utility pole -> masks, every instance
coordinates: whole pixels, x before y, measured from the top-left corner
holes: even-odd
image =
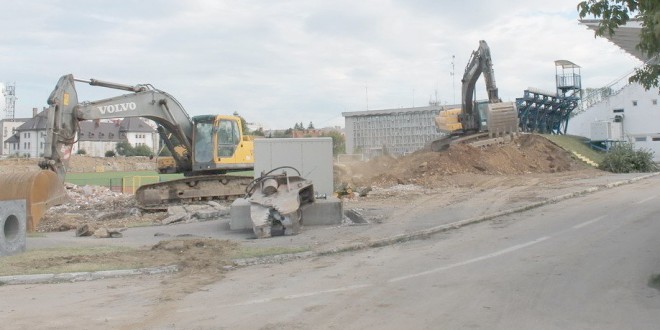
[[[450,76],[452,77],[453,95],[453,104],[456,104],[455,97],[455,59],[455,55],[452,55],[451,68]]]

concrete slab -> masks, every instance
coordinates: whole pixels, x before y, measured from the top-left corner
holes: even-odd
[[[0,256],[12,255],[26,251],[27,212],[26,205],[26,200],[8,200],[4,201],[0,201]]]
[[[331,197],[327,199],[317,199],[314,203],[304,206],[302,220],[304,226],[333,225],[341,224],[343,217],[343,205],[341,200],[335,197]],[[236,199],[232,204],[230,210],[230,230],[237,230],[252,229],[252,222],[250,218],[250,202],[245,199]]]

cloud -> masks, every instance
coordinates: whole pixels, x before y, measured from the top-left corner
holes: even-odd
[[[77,1],[43,1],[13,2],[0,13],[0,18],[14,32],[0,35],[0,80],[16,81],[19,114],[29,115],[31,107],[41,107],[60,75],[70,73],[82,78],[95,78],[129,84],[149,83],[177,97],[191,115],[238,112],[250,121],[263,122],[274,128],[287,128],[298,122],[314,122],[315,126],[343,124],[341,112],[364,110],[368,105],[370,109],[405,107],[424,104],[436,95],[443,104],[460,99],[460,78],[471,53],[482,38],[490,44],[500,96],[511,101],[530,86],[554,90],[554,59],[568,59],[582,66],[584,88],[602,86],[640,63],[603,39],[595,39],[592,32],[578,24],[574,0],[545,1],[533,0],[523,2],[508,0],[493,2],[472,0],[457,2],[391,0],[387,1],[261,1],[237,2],[204,0],[147,2]],[[117,91],[79,86],[80,100],[87,100],[116,95]],[[484,89],[479,82],[478,93]]]

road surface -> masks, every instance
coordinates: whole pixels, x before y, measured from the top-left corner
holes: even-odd
[[[658,329],[660,325],[660,288],[652,280],[660,271],[660,181],[655,178],[436,235],[428,239],[369,250],[278,264],[248,267],[229,272],[222,280],[192,273],[186,276],[145,277],[62,284],[0,287],[0,316],[4,328],[131,329],[443,329],[470,328],[493,329]]]

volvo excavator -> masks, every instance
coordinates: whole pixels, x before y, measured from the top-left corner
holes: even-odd
[[[478,49],[473,51],[466,67],[462,80],[462,89],[461,108],[442,110],[435,118],[436,126],[439,131],[446,134],[443,138],[431,142],[431,150],[440,151],[446,149],[450,144],[471,142],[475,140],[482,139],[487,136],[491,138],[518,132],[518,116],[516,107],[514,102],[502,102],[498,95],[493,68],[493,64],[489,48],[485,40],[480,40]],[[484,77],[488,97],[487,101],[474,101],[475,85],[482,73]]]
[[[61,203],[65,200],[64,182],[70,156],[80,121],[135,117],[150,119],[157,124],[160,137],[171,153],[175,163],[175,172],[184,174],[185,178],[142,186],[135,193],[138,205],[144,209],[163,209],[170,203],[231,198],[245,195],[246,189],[253,180],[252,176],[242,176],[224,175],[228,172],[254,170],[253,137],[244,135],[240,117],[225,115],[205,115],[190,117],[179,102],[171,95],[148,84],[127,85],[91,79],[87,80],[77,79],[69,74],[61,77],[48,99],[46,140],[43,158],[39,164],[41,171],[17,174],[0,175],[0,200],[24,199],[28,202],[27,230],[34,230],[40,218],[48,207]],[[93,101],[79,102],[75,86],[76,82],[128,92],[114,97]]]

